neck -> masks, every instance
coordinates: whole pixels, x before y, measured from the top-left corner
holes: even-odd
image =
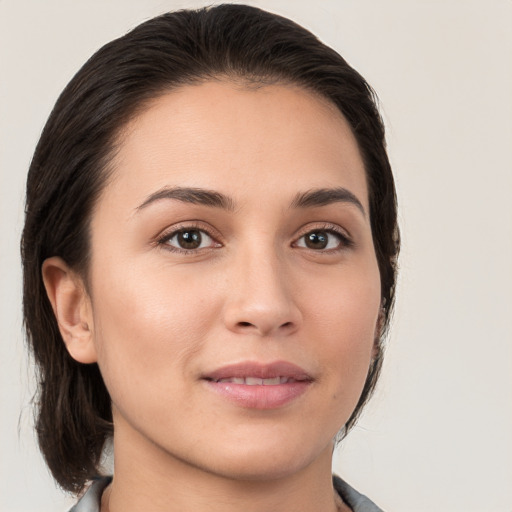
[[[221,475],[196,467],[165,452],[149,442],[141,450],[141,436],[135,432],[124,433],[117,430],[114,443],[115,467],[115,477],[102,502],[102,512],[131,512],[143,510],[147,512],[240,512],[258,512],[277,509],[281,512],[334,512],[347,509],[338,499],[333,488],[331,475],[332,445],[328,445],[316,459],[294,471],[284,471],[280,474],[272,474],[270,478],[258,476],[244,479],[235,478],[231,475]]]

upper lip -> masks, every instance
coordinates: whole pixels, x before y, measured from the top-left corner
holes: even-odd
[[[264,379],[269,379],[279,377],[284,377],[298,381],[309,381],[314,380],[304,369],[297,365],[286,361],[278,361],[270,363],[264,363],[249,361],[240,363],[231,364],[221,367],[205,374],[203,378],[207,380],[216,381],[223,379],[234,378],[254,377]]]

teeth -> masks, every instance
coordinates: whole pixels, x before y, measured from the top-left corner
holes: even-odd
[[[230,378],[224,378],[217,381],[217,382],[222,383],[231,383],[249,385],[275,385],[284,384],[295,380],[287,377],[280,377],[268,378],[264,379],[255,377],[247,377],[243,378],[235,377]]]
[[[264,381],[264,379],[257,378],[253,377],[246,377],[245,380],[245,384],[248,385],[263,385]]]

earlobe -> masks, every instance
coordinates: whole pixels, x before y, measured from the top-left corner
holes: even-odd
[[[47,294],[53,309],[59,328],[62,337],[69,353],[76,361],[83,363],[93,363],[97,361],[96,349],[94,343],[92,310],[89,297],[82,280],[60,257],[52,257],[45,260],[42,267],[42,275]]]

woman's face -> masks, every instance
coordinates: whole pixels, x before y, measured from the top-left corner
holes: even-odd
[[[273,478],[293,472],[331,454],[333,438],[350,416],[360,396],[372,356],[380,307],[380,278],[371,235],[367,188],[362,160],[347,122],[330,103],[297,87],[278,85],[255,88],[219,81],[180,88],[157,99],[123,131],[113,173],[92,216],[89,326],[97,360],[112,399],[117,442],[120,453],[135,459],[153,454],[162,464],[179,462],[217,474],[237,478]]]

